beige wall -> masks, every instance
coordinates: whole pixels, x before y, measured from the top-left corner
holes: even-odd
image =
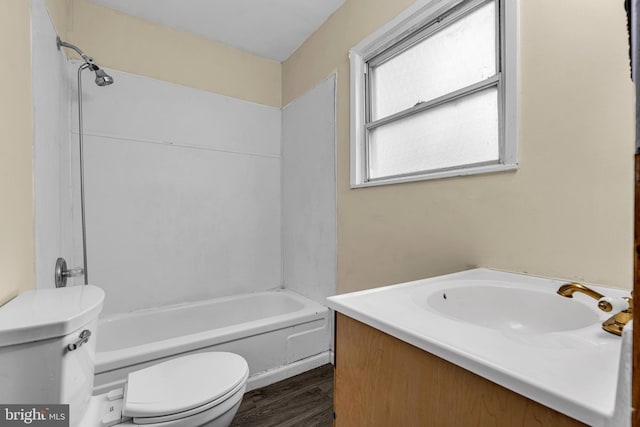
[[[339,293],[444,273],[478,265],[535,274],[568,278],[630,288],[632,272],[632,171],[633,95],[628,77],[625,23],[622,0],[580,0],[521,2],[520,168],[519,172],[352,190],[348,188],[349,148],[348,49],[410,4],[410,0],[349,0],[282,65],[176,31],[90,4],[83,0],[48,0],[53,18],[62,36],[79,44],[105,66],[274,106],[288,103],[337,69],[338,77],[338,279]],[[31,79],[29,5],[25,0],[3,0],[0,4],[1,51],[8,60],[0,63],[0,148],[0,186],[3,203],[0,236],[0,305],[20,290],[34,287]]]
[[[72,7],[72,0],[45,0],[45,4],[54,23],[58,34],[62,39],[66,41],[68,34],[68,27],[70,22]]]
[[[348,49],[409,5],[411,1],[349,0],[283,64],[283,104],[290,102],[334,70],[338,72],[337,126],[338,194],[338,289],[340,293],[441,274],[478,266],[599,283],[622,288],[632,287],[633,113],[633,87],[629,79],[625,19],[623,0],[553,0],[521,1],[520,53],[521,63],[519,167],[518,172],[458,178],[349,190],[349,78]]]
[[[281,107],[281,67],[278,62],[269,60],[214,42],[131,16],[82,0],[47,0],[47,4],[61,36],[67,41],[77,45],[100,65],[249,101],[277,107]]]
[[[32,124],[30,18],[29,2],[24,0],[1,0],[0,5],[0,49],[3,59],[0,63],[0,136],[0,252],[0,305],[16,295],[19,291],[34,287],[35,282],[34,261],[34,218],[32,164]]]

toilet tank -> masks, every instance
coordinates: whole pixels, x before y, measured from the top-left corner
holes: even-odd
[[[94,373],[97,322],[104,300],[104,292],[98,287],[88,285],[27,291],[0,307],[0,401],[4,404],[69,404],[71,425],[82,417],[92,393]],[[90,335],[87,341],[73,349],[73,344],[78,342],[81,333],[87,329]]]

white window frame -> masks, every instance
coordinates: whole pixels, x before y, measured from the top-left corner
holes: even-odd
[[[446,169],[372,180],[367,180],[366,137],[366,122],[365,103],[367,61],[419,30],[427,24],[432,23],[451,9],[464,3],[477,4],[485,0],[418,0],[415,4],[355,46],[349,51],[350,65],[350,111],[351,115],[350,144],[350,187],[356,188],[444,178],[507,171],[517,169],[518,121],[518,0],[495,0],[500,12],[500,71],[498,88],[499,94],[499,106],[500,158],[498,163],[455,167]]]

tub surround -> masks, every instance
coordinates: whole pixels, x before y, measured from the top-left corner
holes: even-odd
[[[335,126],[335,78],[330,78],[283,110],[109,69],[116,83],[106,88],[84,84],[85,177],[89,267],[92,283],[106,290],[105,315],[243,293],[264,291],[283,286],[321,303],[336,290]],[[77,164],[77,124],[73,121],[70,164]],[[79,230],[79,205],[75,203],[69,228]],[[74,82],[78,62],[69,62],[67,79]],[[77,173],[72,173],[73,200],[77,200],[79,192]],[[82,251],[79,238],[72,242],[77,259]],[[72,117],[76,117],[76,96],[71,93]],[[312,122],[312,128],[299,124]]]
[[[552,294],[566,281],[547,279],[483,269],[478,269],[444,276],[332,297],[328,299],[329,306],[338,312],[480,376],[567,416],[593,426],[612,426],[622,408],[616,408],[622,339],[601,330],[599,323],[611,315],[599,312],[594,301],[583,295],[575,295],[571,302],[593,308],[595,317],[591,326],[567,331],[519,332],[518,325],[500,330],[493,327],[484,327],[447,316],[428,308],[428,298],[439,293],[442,297],[448,289],[464,286],[485,286],[508,287]],[[628,292],[593,286],[594,289],[608,296],[626,297]],[[339,338],[336,350],[338,377],[342,358]],[[546,307],[541,307],[540,316],[546,316]],[[337,335],[342,334],[338,324]]]
[[[53,42],[56,38],[56,32],[43,0],[31,0],[31,37],[33,73],[32,84],[34,106],[33,111],[34,184],[35,218],[35,284],[38,289],[54,287],[53,268],[58,257],[64,255],[70,267],[80,265],[72,256],[72,233],[64,232],[71,229],[71,210],[70,173],[77,173],[77,166],[71,171],[69,149],[70,123],[70,85],[76,80],[70,80],[67,75],[67,61],[63,50],[58,50]],[[40,70],[47,70],[46,74]]]
[[[283,281],[284,287],[321,303],[328,297],[336,294],[337,251],[335,149],[335,100],[336,76],[332,75],[282,109],[282,156],[281,160]]]
[[[282,286],[280,171],[281,110],[270,107],[114,70],[107,69],[116,82],[108,87],[84,84],[85,171],[88,259],[91,283],[106,289],[105,315],[244,293],[264,291]],[[72,132],[72,165],[77,165],[77,123],[74,118]],[[79,230],[79,206],[75,204],[73,230]],[[69,62],[69,79],[74,79],[78,64]],[[74,174],[74,197],[79,195],[78,174]],[[72,98],[72,117],[76,117],[75,94]],[[81,254],[80,240],[76,237],[75,252]]]

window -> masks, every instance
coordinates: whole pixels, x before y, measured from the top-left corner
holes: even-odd
[[[358,187],[516,169],[517,128],[516,35],[516,2],[512,0],[430,0],[413,7],[351,50],[351,186]]]

